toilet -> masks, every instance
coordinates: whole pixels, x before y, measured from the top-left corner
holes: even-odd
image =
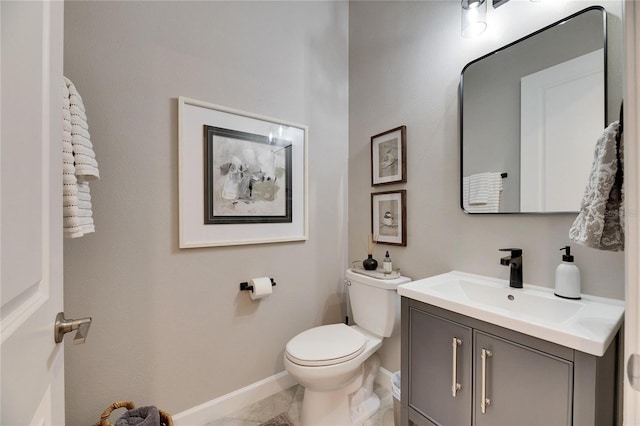
[[[359,425],[376,412],[380,404],[379,398],[373,393],[373,383],[380,367],[380,362],[376,352],[381,346],[384,338],[390,336],[399,330],[400,318],[400,298],[396,291],[399,284],[410,282],[410,278],[399,276],[388,280],[380,271],[366,272],[380,278],[375,278],[350,269],[345,272],[354,325],[350,326],[341,323],[321,326],[307,330],[293,337],[286,345],[284,357],[285,368],[305,389],[300,418],[300,426],[342,426]]]

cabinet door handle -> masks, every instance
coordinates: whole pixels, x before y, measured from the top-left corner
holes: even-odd
[[[461,384],[457,382],[457,347],[462,344],[461,340],[453,336],[452,343],[452,389],[451,387],[452,392],[452,396],[455,398],[457,395],[457,391],[461,389]]]
[[[486,376],[487,368],[487,359],[492,356],[492,352],[488,350],[483,348],[481,352],[482,368],[481,375],[482,373],[481,396],[481,413],[485,415],[487,407],[490,405],[490,399],[486,396],[487,380]]]

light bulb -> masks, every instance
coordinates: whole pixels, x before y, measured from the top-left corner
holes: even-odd
[[[463,37],[473,37],[482,33],[487,27],[486,19],[487,7],[487,0],[461,0],[462,12],[461,32]]]

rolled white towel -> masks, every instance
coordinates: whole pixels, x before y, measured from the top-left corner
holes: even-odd
[[[97,164],[97,161],[95,160],[93,150],[87,145],[76,145],[73,149],[77,156],[78,155],[83,155],[88,157],[91,158],[91,162]]]
[[[92,204],[90,200],[84,200],[80,199],[78,202],[78,207],[82,209],[92,209]]]
[[[72,200],[77,200],[77,193],[75,196],[69,195],[65,195],[63,196],[64,202],[66,206],[78,205],[78,203],[73,203]]]
[[[63,162],[63,177],[66,183],[66,178],[71,177],[73,177],[75,182],[75,166],[74,168],[73,162],[65,162],[67,161]]]
[[[88,209],[80,208],[78,218],[81,222],[80,227],[84,234],[94,232],[95,230],[94,222],[92,216],[92,210]],[[89,183],[85,182],[78,182],[78,198],[80,202],[90,202],[91,200]]]
[[[77,233],[79,230],[76,224],[70,218],[76,215],[78,211],[78,192],[74,161],[71,129],[72,131],[70,108],[69,92],[66,84],[63,80],[63,108],[62,112],[63,120],[62,151],[63,167],[62,166],[63,176],[63,233],[66,235]]]
[[[78,105],[74,104],[70,106],[70,114],[78,116],[80,119],[86,123],[87,118],[83,105],[82,107]]]
[[[67,238],[76,238],[81,237],[91,232],[95,232],[95,228],[93,223],[85,223],[84,219],[89,219],[87,218],[75,218],[74,223],[67,222],[66,218],[64,223],[65,229],[64,236]]]
[[[69,233],[73,233],[76,237],[82,236],[84,234],[90,233],[95,231],[95,227],[92,218],[88,216],[71,216],[63,219],[65,231],[69,231]],[[77,234],[82,233],[82,235]]]
[[[79,138],[77,142],[87,146],[91,145],[90,138],[91,137],[87,127],[86,126],[86,122],[84,125],[78,122],[77,117],[73,115],[71,116],[72,130],[72,136]]]
[[[91,198],[89,184],[85,182],[79,182],[78,185],[78,197],[79,201],[91,201]]]
[[[88,229],[93,228],[93,221],[91,217],[71,216],[64,219],[64,224],[65,228],[76,228],[74,232],[82,231],[85,233],[93,232]]]
[[[63,217],[65,218],[77,216],[79,211],[79,207],[76,205],[69,205],[63,207]]]
[[[77,181],[72,183],[68,183],[68,184],[63,182],[63,197],[75,197],[75,200],[77,200],[77,193],[78,195],[77,186]],[[64,203],[67,205],[69,204],[73,204],[73,199],[64,199]]]
[[[89,157],[81,155],[76,155],[75,158],[76,160],[75,165],[76,175],[79,181],[90,181],[97,180],[96,171],[98,170],[96,166],[96,162]]]
[[[65,77],[63,87],[63,156],[63,218],[64,236],[68,238],[76,238],[95,231],[92,215],[92,205],[88,181],[99,179],[98,164],[90,137],[84,105],[80,95],[71,81]]]
[[[69,96],[71,120],[72,127],[71,132],[75,159],[76,175],[80,181],[90,181],[99,179],[100,175],[98,165],[90,138],[84,104],[82,99],[75,86],[69,79],[65,77],[65,81],[69,92]]]
[[[63,206],[76,205],[78,204],[77,189],[77,181],[71,181],[68,183],[63,181]],[[64,179],[72,179],[69,177],[65,176]]]

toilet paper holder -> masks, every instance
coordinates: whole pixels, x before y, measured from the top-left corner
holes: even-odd
[[[253,291],[254,289],[254,287],[247,282],[241,282],[240,285],[240,290],[243,291]],[[271,285],[274,286],[277,284],[273,278],[269,278],[271,281]]]

